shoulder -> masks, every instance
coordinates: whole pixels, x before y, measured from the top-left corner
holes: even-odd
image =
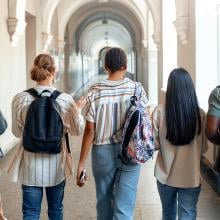
[[[69,94],[63,92],[56,98],[59,99],[60,99],[68,101],[72,101],[73,99],[73,97]]]
[[[125,78],[124,81],[128,83],[135,84],[137,82],[129,78]],[[142,84],[140,82],[137,83]]]
[[[165,113],[165,105],[164,104],[161,104],[157,105],[154,109],[152,114],[153,116],[153,118],[155,118],[163,116]]]
[[[133,84],[133,85],[135,89],[135,86],[139,87],[140,91],[141,91],[142,95],[146,96],[146,93],[144,88],[141,82],[138,82],[130,80],[129,84],[130,83]]]
[[[101,82],[95,84],[91,86],[88,90],[87,96],[90,97],[91,97],[95,94],[97,93],[104,88],[104,84],[101,80]]]
[[[201,108],[199,106],[200,115],[202,116],[206,115],[205,111]]]
[[[74,101],[73,97],[69,94],[63,92],[56,98],[58,99],[56,99],[59,104],[63,106],[67,105],[71,105],[75,102]]]
[[[160,104],[158,105],[154,108],[154,112],[164,112],[165,110],[165,105],[164,104]]]
[[[102,81],[97,83],[96,83],[89,88],[88,92],[93,92],[98,91],[105,86],[105,85],[104,81]]]
[[[21,92],[17,94],[13,97],[13,101],[11,102],[16,103],[23,103],[28,102],[26,103],[32,102],[34,98],[28,93],[28,92],[25,91]]]
[[[205,121],[206,119],[206,112],[201,108],[199,108],[200,114],[202,121]]]
[[[215,99],[219,100],[220,103],[220,86],[216,87],[215,90],[214,88],[210,94],[209,98],[209,102],[213,101],[213,99]]]

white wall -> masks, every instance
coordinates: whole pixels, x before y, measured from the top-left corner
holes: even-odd
[[[218,82],[217,63],[217,9],[215,0],[210,1],[202,0],[196,0],[196,88],[199,99],[200,104],[206,111],[208,107],[208,98],[211,91],[213,89],[217,86]]]
[[[6,132],[0,137],[0,146],[5,148],[14,145],[17,140],[11,133],[11,103],[13,98],[15,94],[24,90],[27,88],[27,83],[30,82],[30,76],[26,69],[30,69],[33,63],[33,59],[38,53],[42,52],[42,20],[41,1],[27,0],[26,11],[34,17],[36,15],[36,20],[34,25],[27,27],[28,37],[26,42],[26,35],[25,30],[19,39],[19,41],[16,47],[11,46],[10,38],[8,32],[7,22],[8,16],[8,0],[1,0],[0,15],[0,60],[1,65],[0,80],[0,92],[1,96],[0,103],[0,108],[5,116],[7,120],[8,124],[8,128]],[[5,160],[0,160],[0,168],[2,169]],[[31,35],[32,29],[36,34]],[[28,58],[26,63],[26,60],[26,56],[32,56]],[[26,45],[29,47],[26,52]],[[29,19],[26,20],[30,23]]]
[[[25,36],[21,37],[19,45],[16,47],[12,47],[10,41],[6,23],[8,16],[8,0],[2,0],[0,10],[0,37],[1,41],[0,48],[0,61],[1,65],[0,78],[0,92],[1,96],[0,101],[0,108],[5,116],[7,120],[8,124],[8,128],[6,132],[0,138],[0,146],[10,146],[15,140],[11,132],[11,102],[14,95],[20,91],[24,90],[26,87],[26,78],[25,43]],[[0,163],[0,167],[3,167],[1,159]]]

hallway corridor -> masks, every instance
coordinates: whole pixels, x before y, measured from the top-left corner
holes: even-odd
[[[22,220],[21,206],[22,202],[20,184],[11,182],[6,172],[8,162],[19,139],[12,134],[12,116],[11,105],[14,95],[34,86],[30,73],[34,59],[38,55],[44,53],[51,55],[55,62],[56,67],[54,83],[59,90],[70,94],[76,100],[87,93],[88,88],[96,82],[106,78],[104,67],[104,56],[110,47],[119,47],[124,50],[127,58],[126,76],[134,80],[142,83],[148,97],[152,109],[159,104],[165,103],[167,81],[171,70],[177,67],[182,67],[188,71],[194,83],[200,108],[207,114],[208,106],[208,99],[211,92],[220,82],[220,0],[80,0],[0,0],[0,95],[0,110],[6,118],[8,125],[6,131],[0,138],[0,193],[3,202],[5,215],[10,220]],[[220,157],[220,146],[209,143],[209,148],[202,161],[202,169],[205,174],[198,206],[198,220],[220,220],[220,174],[215,167]],[[95,188],[89,159],[86,166],[89,179],[85,186],[81,189],[76,186],[75,175],[68,179],[65,191],[64,206],[65,220],[96,220],[95,195]],[[154,175],[155,158],[143,165],[139,184],[135,216],[135,220],[161,220],[161,205],[156,186]],[[70,140],[73,151],[74,165],[78,163],[82,137],[75,137]],[[47,220],[47,206],[44,199],[41,220]]]
[[[64,203],[64,220],[96,220],[96,210],[95,205],[96,201],[95,196],[95,186],[91,168],[91,160],[90,155],[86,165],[88,180],[86,184],[83,188],[79,188],[76,184],[75,174],[69,178],[66,184]],[[135,220],[161,220],[161,205],[156,185],[156,181],[154,177],[154,166],[156,157],[155,153],[154,159],[147,162],[142,167],[138,188],[135,216]],[[6,174],[1,176],[0,189],[4,206],[5,215],[7,216],[8,220],[18,220],[22,219],[21,210],[21,189],[19,184],[11,183],[10,180]],[[202,186],[202,192],[201,192],[198,204],[198,220],[220,220],[220,198],[203,179]],[[78,163],[82,139],[82,135],[81,137],[75,137],[71,138],[71,145],[74,162],[75,170]],[[77,98],[85,95],[89,87],[93,84],[101,80],[106,78],[106,74],[105,75],[97,76],[76,93],[71,93]],[[44,197],[42,209],[43,211],[41,216],[41,220],[47,220],[47,205]],[[10,155],[6,156],[10,158]]]
[[[88,175],[88,181],[83,188],[79,188],[76,184],[75,175],[68,179],[65,191],[64,204],[64,220],[96,220],[95,197],[95,188],[91,170],[90,160],[88,160],[86,167]],[[135,220],[161,220],[161,206],[156,187],[156,182],[153,173],[155,160],[152,160],[143,165],[139,182],[137,200],[135,216]],[[9,220],[21,220],[21,190],[19,184],[11,183],[7,176],[3,175],[0,184],[0,189],[4,206],[5,214]],[[203,181],[202,188],[202,193],[201,193],[198,205],[198,220],[220,220],[220,199],[205,181]],[[81,143],[81,137],[79,138],[74,138],[71,142],[71,146],[73,150],[74,164],[76,166],[78,162]],[[44,199],[42,210],[43,209],[41,220],[47,220],[47,214],[46,203]]]

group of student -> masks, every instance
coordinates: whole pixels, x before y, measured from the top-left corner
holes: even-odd
[[[86,160],[91,147],[92,163],[92,169],[96,187],[97,211],[97,220],[132,220],[135,206],[137,187],[141,168],[141,164],[123,164],[119,156],[121,149],[121,133],[130,104],[130,99],[135,90],[135,82],[125,77],[127,66],[127,58],[125,52],[119,48],[111,48],[105,54],[105,68],[108,73],[108,78],[96,84],[90,88],[86,98],[82,98],[76,103],[70,95],[61,92],[56,98],[64,128],[63,134],[67,133],[74,135],[79,135],[84,131],[81,151],[76,176],[77,185],[81,187],[86,183],[82,179]],[[165,104],[156,106],[152,114],[153,135],[155,146],[158,150],[155,168],[155,176],[157,180],[157,185],[162,205],[162,220],[175,220],[177,216],[181,220],[196,220],[196,207],[201,189],[200,158],[207,150],[207,141],[206,134],[213,143],[220,144],[220,136],[219,132],[220,122],[220,88],[216,88],[210,96],[208,118],[199,106],[193,82],[189,73],[184,68],[177,68],[170,73],[167,86]],[[22,185],[22,211],[24,220],[38,220],[40,216],[43,192],[45,188],[48,207],[48,219],[53,220],[63,220],[63,199],[66,179],[72,172],[69,154],[68,143],[64,134],[61,143],[61,151],[55,154],[31,152],[25,149],[22,140],[17,148],[13,159],[9,166],[9,171],[12,176],[13,181],[19,181]],[[31,79],[36,81],[35,91],[42,96],[49,96],[57,89],[53,87],[53,82],[56,75],[56,70],[53,58],[47,54],[40,54],[35,58],[33,67],[31,71]],[[36,98],[27,91],[23,91],[15,96],[12,103],[12,131],[15,136],[22,139],[24,131],[25,123],[30,105]],[[142,86],[142,103],[148,109],[148,99]],[[81,112],[83,108],[85,112],[86,124]]]

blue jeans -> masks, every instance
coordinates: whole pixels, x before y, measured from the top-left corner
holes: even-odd
[[[23,197],[23,203],[22,207],[23,215],[23,220],[39,220],[40,218],[41,206],[43,195],[43,187],[39,187],[22,185]],[[63,182],[58,185],[51,187],[45,187],[48,206],[48,214],[49,220],[63,220],[63,199],[64,195],[65,179]]]
[[[92,149],[92,168],[96,186],[97,207],[97,220],[132,220],[135,206],[137,187],[139,177],[140,173],[140,165],[124,165],[118,157],[120,150],[120,144],[110,144],[108,145],[104,145],[98,146],[94,145]]]
[[[197,211],[196,208],[198,200],[199,195],[201,190],[201,186],[200,186],[193,188],[179,188],[170,186],[163,184],[162,184],[158,181],[157,180],[157,185],[162,205],[162,210],[163,220],[176,220],[177,212],[178,209],[178,219],[181,220],[196,220]]]

